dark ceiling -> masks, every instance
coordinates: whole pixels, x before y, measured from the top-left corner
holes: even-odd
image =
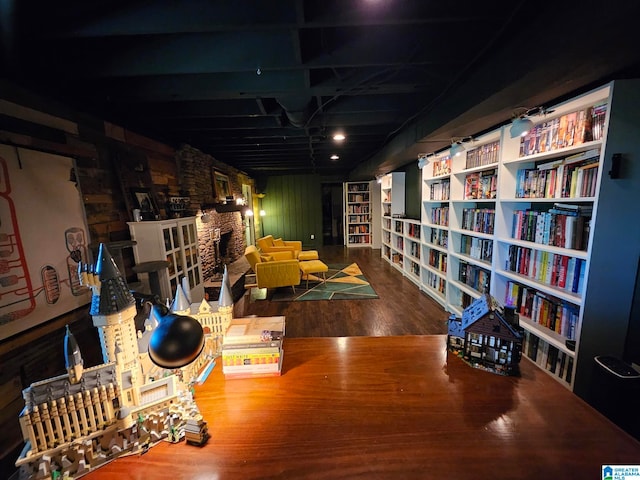
[[[636,76],[640,53],[636,23],[640,15],[640,2],[624,0],[596,1],[359,0],[195,1],[80,0],[49,2],[30,0],[0,1],[4,76],[34,91],[175,146],[189,144],[253,176],[313,173],[363,179],[398,168],[415,160],[418,154],[443,149],[453,137],[474,135],[508,121],[517,106],[537,106],[617,76]],[[348,137],[339,145],[331,137],[340,130]]]

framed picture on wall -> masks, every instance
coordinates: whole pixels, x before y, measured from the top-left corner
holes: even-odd
[[[143,220],[155,220],[159,213],[152,196],[150,188],[133,188],[132,193],[134,200],[134,204],[135,208],[139,209]]]
[[[231,196],[232,194],[231,188],[228,176],[218,171],[214,170],[213,173],[213,177],[214,197],[220,202],[224,202],[228,196]]]

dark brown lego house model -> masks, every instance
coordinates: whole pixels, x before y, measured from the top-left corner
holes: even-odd
[[[522,346],[522,331],[518,324],[518,319],[512,310],[501,308],[495,299],[487,293],[477,299],[464,310],[461,318],[451,315],[448,322],[448,331],[447,344],[449,350],[456,353],[471,366],[502,375],[518,375]]]

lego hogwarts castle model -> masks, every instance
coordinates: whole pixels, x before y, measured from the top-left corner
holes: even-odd
[[[179,312],[172,312],[173,317],[182,316],[198,322],[194,329],[191,350],[182,360],[163,357],[163,343],[166,332],[158,334],[158,329],[164,320],[152,314],[147,320],[143,332],[137,331],[134,321],[137,311],[134,299],[107,248],[102,244],[93,274],[86,269],[81,273],[82,283],[92,289],[91,313],[94,325],[98,328],[104,363],[85,369],[78,345],[68,327],[64,343],[67,374],[34,383],[23,391],[25,406],[19,418],[25,445],[16,463],[19,471],[11,478],[37,480],[55,477],[76,478],[120,456],[142,452],[164,438],[174,442],[189,422],[205,423],[192,397],[190,384],[215,356],[220,334],[232,319],[233,301],[227,282],[223,281],[217,309],[207,302],[191,305],[184,303],[189,294],[179,285],[174,303]],[[154,351],[161,361],[155,362],[148,350]],[[198,328],[203,336],[198,339]]]
[[[521,358],[523,331],[518,322],[518,317],[514,310],[500,307],[495,299],[488,294],[484,294],[473,302],[463,311],[462,318],[451,315],[448,321],[448,329],[447,344],[448,350],[458,354],[465,362],[474,367],[503,375],[519,375],[519,363]]]

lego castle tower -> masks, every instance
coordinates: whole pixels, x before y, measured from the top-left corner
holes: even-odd
[[[138,354],[138,339],[134,319],[137,313],[134,299],[106,246],[101,243],[95,268],[95,274],[88,281],[93,291],[90,313],[93,319],[94,326],[98,328],[104,363],[115,363],[120,387],[123,404],[127,406],[140,405],[139,391],[143,383],[143,376]]]

